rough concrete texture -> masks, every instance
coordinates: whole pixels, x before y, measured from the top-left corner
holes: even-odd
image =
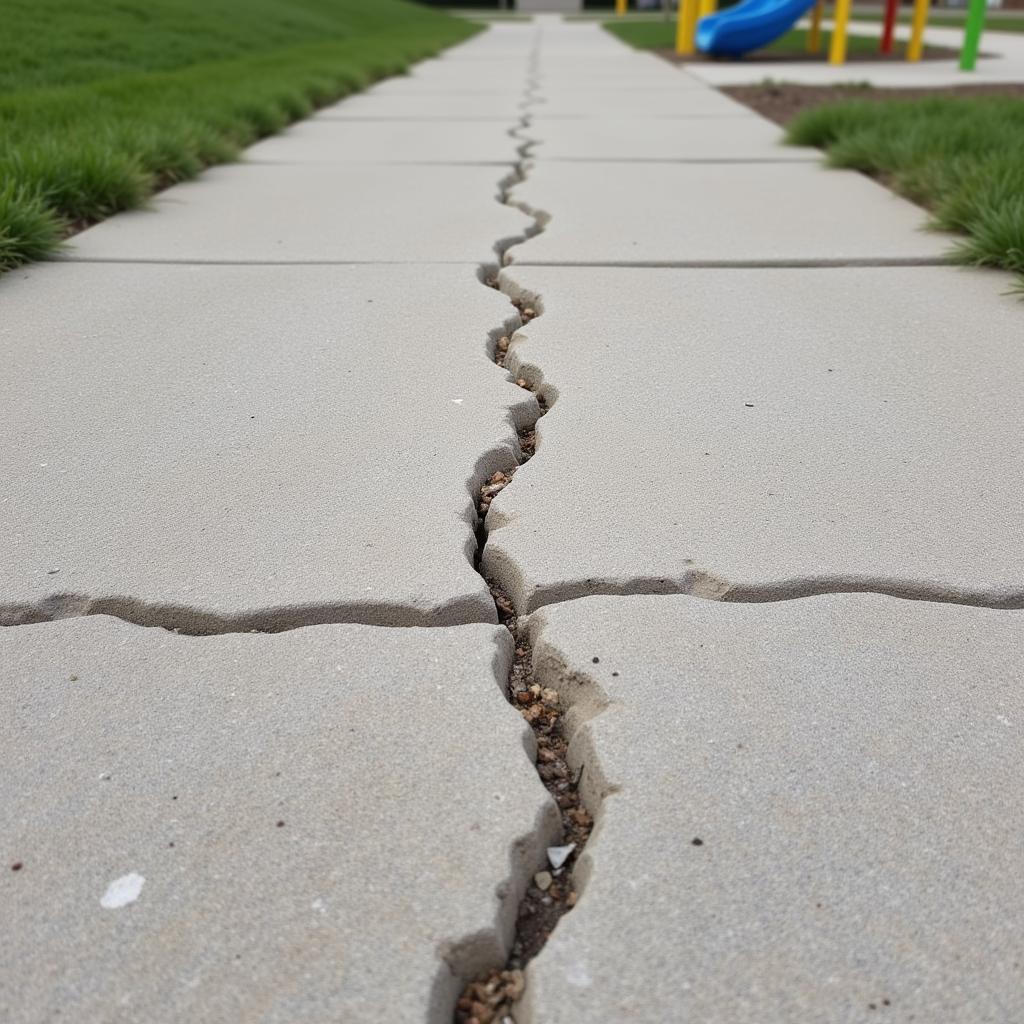
[[[527,1005],[515,1019],[521,1023],[660,1024],[669,1021],[858,1024],[877,1020],[993,1024],[1024,1020],[1022,789],[1024,784],[1023,614],[902,601],[873,595],[834,595],[769,605],[725,605],[684,597],[596,598],[543,610],[532,625],[540,680],[572,701],[570,767],[581,772],[585,799],[597,815],[596,830],[574,875],[583,895],[528,970]]]
[[[419,261],[480,263],[494,258],[494,240],[521,236],[529,222],[522,214],[495,201],[500,175],[493,166],[307,165],[258,164],[209,170],[200,179],[173,187],[154,198],[151,210],[124,213],[76,235],[68,253],[75,259],[260,262],[375,261],[386,263]]]
[[[56,264],[13,272],[0,280],[0,339],[8,365],[0,380],[0,432],[7,440],[0,517],[0,622],[55,617],[91,610],[193,630],[286,626],[325,620],[442,623],[495,620],[493,601],[471,562],[475,546],[471,480],[513,463],[515,428],[536,416],[535,399],[502,378],[487,357],[488,331],[502,327],[513,311],[504,297],[480,285],[473,266],[292,267]]]
[[[365,121],[324,121],[303,122],[250,148],[245,155],[248,162],[293,163],[386,162],[395,164],[412,163],[501,163],[509,165],[516,161],[521,143],[509,134],[509,126],[498,121],[463,122]]]
[[[501,579],[521,610],[589,592],[681,591],[737,599],[792,596],[815,591],[868,589],[998,605],[1024,602],[1024,511],[1020,498],[1024,445],[1020,424],[1020,382],[1024,375],[1020,301],[1008,292],[1009,278],[991,272],[930,268],[668,270],[520,268],[503,271],[504,288],[539,293],[544,314],[514,336],[508,365],[518,374],[540,383],[552,409],[538,424],[538,453],[491,504],[484,571]]]
[[[448,1023],[462,978],[505,960],[522,879],[541,863],[558,816],[523,751],[532,736],[500,692],[511,654],[507,632],[482,625],[429,631],[329,625],[280,634],[189,638],[94,617],[0,631],[0,683],[6,708],[0,754],[5,790],[0,819],[4,859],[0,912],[8,939],[0,949],[0,1014],[6,1024],[64,1020],[116,1024],[247,1021],[284,1024],[394,1020]]]
[[[905,260],[940,261],[949,248],[948,237],[924,230],[925,212],[856,172],[826,169],[809,163],[686,165],[616,162],[562,163],[539,160],[526,181],[512,190],[513,199],[554,215],[545,232],[525,245],[512,247],[508,260],[529,264],[679,264]],[[755,131],[762,131],[760,119],[748,119]]]
[[[678,161],[820,161],[821,153],[816,149],[784,146],[779,127],[761,118],[745,119],[740,126],[733,117],[715,118],[667,119],[639,117],[570,120],[538,117],[529,126],[529,136],[540,144],[533,152],[537,158],[544,160],[648,161],[653,160]]]

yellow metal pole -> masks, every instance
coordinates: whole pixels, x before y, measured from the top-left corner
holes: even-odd
[[[679,0],[676,40],[676,53],[680,55],[693,55],[695,51],[695,40],[696,28],[700,0]]]
[[[624,15],[627,11],[628,0],[616,0],[615,11],[616,9],[616,15]]]
[[[811,23],[809,33],[807,39],[807,51],[810,53],[819,53],[821,49],[821,23],[823,15],[824,5],[824,0],[817,0],[811,14]]]
[[[915,0],[913,13],[911,37],[906,52],[906,59],[913,62],[920,61],[923,53],[924,43],[924,34],[929,14],[930,0]]]
[[[847,46],[847,31],[850,12],[853,0],[836,0],[834,15],[834,24],[830,46],[829,63],[833,65],[841,65],[845,63]]]
[[[717,0],[699,0],[698,19],[715,13],[717,8]]]

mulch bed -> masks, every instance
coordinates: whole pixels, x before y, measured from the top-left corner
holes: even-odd
[[[942,96],[970,97],[991,96],[1004,96],[1024,99],[1024,84],[972,85],[931,88],[878,88],[858,85],[812,86],[768,82],[755,85],[725,87],[720,90],[783,127],[801,112],[828,103],[853,99],[871,102],[884,102],[896,99],[915,99]]]

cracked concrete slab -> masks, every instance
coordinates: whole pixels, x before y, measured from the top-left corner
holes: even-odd
[[[5,1024],[40,1024],[57,1018],[115,1024],[246,1021],[369,1024],[380,1020],[383,1004],[395,1019],[447,1024],[463,979],[505,958],[523,878],[539,860],[558,815],[523,751],[533,736],[500,692],[512,653],[506,630],[483,626],[401,631],[353,625],[312,627],[283,634],[190,638],[93,617],[0,631],[0,764],[6,786],[0,821],[4,859],[0,914],[10,939],[0,949],[0,1004]]]
[[[92,611],[199,632],[225,628],[271,628],[333,620],[431,624],[495,620],[493,600],[473,565],[475,516],[470,482],[514,462],[516,428],[537,416],[535,399],[497,374],[486,353],[489,334],[514,316],[506,298],[480,284],[472,265],[298,267],[53,264],[13,271],[0,280],[0,340],[9,359],[0,383],[0,430],[5,438],[5,489],[0,501],[0,617],[9,623]]]
[[[509,135],[509,126],[498,121],[461,122],[369,121],[302,121],[283,133],[261,141],[245,153],[247,163],[351,163],[356,162],[413,163],[457,163],[490,162],[511,165],[518,159],[518,148],[523,143]]]
[[[67,250],[71,259],[201,261],[251,263],[268,262],[483,262],[494,258],[493,240],[521,236],[530,221],[519,212],[496,202],[498,172],[492,166],[308,165],[249,164],[211,169],[195,181],[180,184],[156,196],[149,210],[122,213],[75,236]]]
[[[1021,613],[901,601],[874,595],[831,595],[768,605],[726,605],[684,597],[593,598],[545,609],[530,623],[540,680],[572,703],[569,761],[598,820],[575,876],[581,898],[528,969],[526,998],[516,1021],[660,1024],[670,1020],[846,1023],[888,1019],[993,1024],[1024,1019],[1024,967],[1020,931],[1024,908],[1021,791],[1024,787]]]
[[[660,165],[656,163],[557,163],[539,159],[525,182],[512,189],[513,200],[554,215],[543,234],[509,251],[508,260],[523,264],[748,263],[838,261],[941,261],[950,248],[948,236],[924,230],[925,212],[856,172],[827,169],[810,163],[748,165],[743,163]]]
[[[569,120],[542,117],[533,118],[527,133],[540,144],[532,153],[541,160],[664,161],[798,161],[821,162],[821,152],[815,149],[782,145],[782,134],[778,126],[759,118],[746,119],[740,124],[733,118],[660,119],[643,117]]]
[[[1024,510],[1020,498],[1024,450],[1019,418],[1024,363],[1020,301],[1008,292],[1009,278],[992,272],[933,267],[905,268],[702,270],[513,267],[502,272],[503,288],[539,293],[543,315],[514,335],[506,366],[537,384],[552,410],[539,422],[537,454],[490,505],[483,570],[501,581],[521,611],[593,592],[679,591],[740,600],[787,597],[826,590],[870,590],[997,605],[1024,603]]]

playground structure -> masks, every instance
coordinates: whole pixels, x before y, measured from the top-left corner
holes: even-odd
[[[806,49],[813,54],[821,51],[824,0],[747,0],[717,13],[717,0],[679,0],[676,40],[676,53],[686,56],[699,52],[717,56],[738,57],[767,45],[793,28],[803,16],[811,15]],[[969,0],[959,67],[966,72],[975,68],[985,21],[986,0]],[[842,65],[846,62],[847,42],[852,0],[836,0],[828,58],[830,65]],[[906,61],[921,61],[931,0],[913,0],[910,38],[906,49]],[[883,56],[892,54],[899,0],[886,0],[879,51]],[[616,14],[626,14],[629,0],[616,0]]]

